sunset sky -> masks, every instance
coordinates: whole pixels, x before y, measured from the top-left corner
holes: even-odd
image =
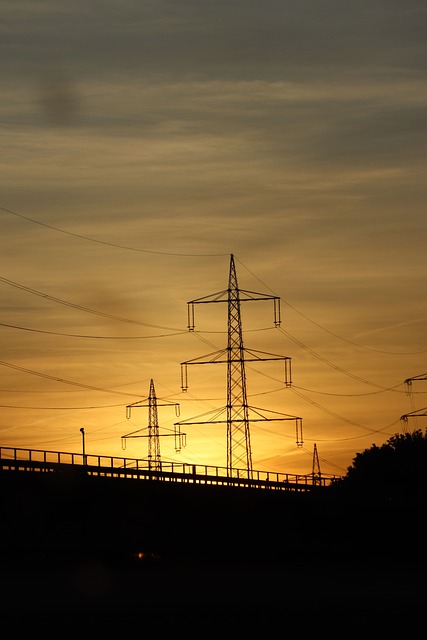
[[[253,468],[292,473],[310,473],[315,442],[323,473],[341,475],[361,451],[402,431],[401,415],[427,408],[427,381],[415,380],[410,397],[403,381],[427,373],[427,159],[427,5],[419,0],[231,0],[1,1],[0,45],[1,191],[0,446],[81,452],[81,427],[85,428],[87,453],[145,458],[147,438],[128,440],[123,451],[121,436],[147,426],[148,411],[138,407],[127,420],[125,406],[146,399],[153,378],[158,400],[180,403],[180,421],[226,405],[226,367],[221,364],[189,367],[189,390],[181,392],[180,364],[227,346],[227,305],[197,305],[195,332],[187,331],[187,302],[227,288],[231,253],[235,257],[239,288],[281,297],[282,327],[275,328],[272,302],[252,302],[241,305],[245,347],[292,358],[292,388],[283,386],[283,361],[246,363],[249,404],[303,419],[304,445],[297,448],[293,421],[251,424]],[[172,438],[161,438],[162,459],[226,466],[226,425],[188,426],[186,447],[176,454]],[[170,434],[177,419],[172,406],[158,407],[160,434]],[[425,428],[427,418],[410,419],[408,428]]]

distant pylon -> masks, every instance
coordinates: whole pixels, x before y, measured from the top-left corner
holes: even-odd
[[[411,403],[412,412],[405,415],[401,417],[402,426],[402,430],[406,432],[407,430],[408,417],[410,416],[414,418],[415,429],[418,427],[418,422],[417,418],[421,416],[425,415],[425,413],[418,413],[415,406],[412,389],[412,383],[415,381],[427,381],[427,373],[418,375],[408,378],[404,382],[406,387],[406,391]],[[421,412],[425,411],[423,408]]]
[[[312,479],[313,485],[316,485],[321,484],[321,472],[316,442],[314,445],[313,455],[312,472]]]
[[[148,437],[148,466],[150,470],[161,471],[162,465],[160,447],[160,437],[158,419],[158,406],[175,406],[176,415],[179,416],[179,404],[165,401],[158,402],[156,395],[153,379],[151,378],[149,394],[147,400],[137,402],[126,406],[126,418],[130,420],[132,408],[141,407],[148,407],[148,435],[141,435],[140,430],[122,436],[122,447],[127,438]],[[162,434],[162,436],[169,435],[173,435],[175,439],[175,449],[177,452],[181,450],[181,446],[185,446],[185,435],[175,428],[173,434]],[[148,404],[144,403],[148,400]]]
[[[234,257],[231,253],[228,287],[226,290],[188,302],[188,330],[194,331],[194,308],[195,304],[227,302],[228,308],[228,337],[227,348],[198,358],[181,363],[181,384],[183,392],[188,389],[187,365],[227,363],[227,405],[219,410],[214,410],[211,420],[195,421],[186,420],[176,424],[184,425],[227,423],[227,475],[238,475],[242,469],[246,470],[248,477],[252,477],[252,457],[249,422],[277,420],[296,420],[297,444],[302,446],[302,419],[297,417],[271,412],[276,417],[266,417],[265,410],[249,406],[247,400],[245,361],[285,360],[285,386],[291,386],[291,358],[244,348],[241,315],[241,303],[247,301],[274,300],[274,323],[276,327],[280,326],[280,297],[239,289],[237,280]],[[224,411],[227,419],[219,419]]]

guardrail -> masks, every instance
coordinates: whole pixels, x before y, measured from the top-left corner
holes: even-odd
[[[126,458],[99,455],[6,447],[0,446],[0,470],[9,471],[23,471],[63,473],[69,471],[95,476],[157,480],[198,484],[208,484],[281,490],[306,491],[318,486],[328,486],[336,476],[318,476],[311,474],[302,475],[254,470],[249,474],[247,469],[233,469],[233,475],[229,475],[227,468],[208,465],[163,461],[154,468],[152,461],[144,459]]]

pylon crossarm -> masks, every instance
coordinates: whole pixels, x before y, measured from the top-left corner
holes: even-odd
[[[219,359],[227,353],[227,349],[220,349],[222,350],[215,351],[200,357],[185,361],[181,363],[181,366],[185,365],[198,364],[210,364],[216,362],[226,362],[229,360],[221,360]]]
[[[293,416],[270,410],[267,412],[274,415],[270,417],[265,415],[267,410],[249,406],[248,409],[254,412],[260,417],[256,418],[249,416],[249,423],[261,422],[282,421],[295,421],[296,437],[296,443],[298,447],[302,447],[303,443],[302,418],[297,416]]]
[[[202,364],[225,363],[230,364],[237,363],[241,363],[242,359],[240,349],[237,356],[233,358],[229,349],[224,349],[181,363],[181,387],[184,392],[188,389],[188,384],[187,365],[196,364]],[[289,388],[292,384],[291,358],[289,357],[251,349],[243,348],[244,358],[245,362],[255,362],[281,360],[285,362],[284,375],[284,384]]]
[[[284,413],[252,406],[248,406],[248,409],[255,412],[256,413],[261,417],[264,419],[268,419],[265,414],[266,412],[270,414],[273,414],[277,416],[280,416],[280,418],[270,418],[273,419],[286,419],[290,420],[295,419],[302,420],[302,418],[296,416],[292,416],[288,414],[284,414]]]
[[[258,417],[249,416],[249,422],[282,421],[288,421],[293,420],[302,421],[302,418],[298,417],[271,411],[269,412],[276,414],[276,416],[268,417],[260,412],[265,410],[260,410],[252,406],[248,406],[247,409],[255,412]],[[222,420],[216,419],[227,409],[224,407],[216,413],[212,418],[206,419],[207,414],[202,414],[192,419],[181,421],[174,424],[178,425],[189,425],[212,424],[226,423],[229,420],[225,419]],[[246,422],[246,418],[241,418],[241,419],[234,417],[231,422]],[[196,418],[206,418],[202,420],[196,420]]]
[[[180,423],[174,423],[176,424],[190,426],[198,425],[215,424],[226,424],[227,420],[225,418],[224,420],[194,421],[187,421]]]
[[[423,417],[427,416],[427,407],[416,411],[402,415],[400,419],[400,420],[405,421],[409,418],[412,417]]]
[[[281,299],[277,296],[269,294],[265,294],[257,292],[249,291],[251,290],[238,289],[240,301],[243,302],[253,300],[258,300],[256,301],[265,300],[279,300]],[[243,297],[246,295],[248,297]]]
[[[195,327],[195,317],[194,305],[196,304],[229,302],[229,289],[218,292],[187,302],[188,324],[188,330],[193,331]],[[273,300],[274,304],[274,325],[278,328],[281,324],[281,318],[280,297],[272,295],[255,292],[247,290],[237,289],[240,302],[253,301]]]
[[[126,409],[134,407],[143,407],[147,406],[146,404],[142,404],[144,403],[148,400],[146,399],[145,399],[126,405]]]
[[[252,301],[273,300],[274,306],[274,323],[275,327],[281,327],[281,309],[280,305],[281,299],[277,296],[259,293],[246,290],[238,289],[240,302]]]
[[[421,418],[427,416],[427,410],[421,409],[419,410],[421,411],[414,411],[411,413],[405,413],[405,415],[399,417],[402,421],[403,422],[407,422],[409,417],[410,418]]]
[[[223,302],[228,302],[228,298],[229,290],[227,289],[225,290],[192,300],[187,303],[189,305],[206,303]],[[237,289],[239,296],[240,301],[243,302],[253,300],[281,300],[278,296],[267,294],[260,293],[242,289]]]
[[[217,420],[218,417],[226,411],[226,407],[222,407],[221,409],[217,410],[210,411],[203,414],[201,414],[190,419],[174,423],[180,426],[185,425],[189,425],[219,423],[223,423],[228,420]],[[212,418],[208,419],[205,418],[211,413]],[[199,420],[199,418],[204,418],[203,420]]]
[[[198,298],[188,302],[187,304],[197,304],[215,302],[227,302],[228,294],[228,289],[227,289],[209,295]],[[227,296],[224,300],[222,298],[225,296]]]
[[[292,358],[285,356],[260,351],[256,350],[244,348],[245,354],[245,361],[253,361],[260,360],[258,361],[275,360],[289,360]],[[253,356],[253,358],[248,358],[246,354],[249,354]]]
[[[270,417],[272,418],[262,417],[256,418],[250,417],[249,419],[249,423],[260,422],[283,421],[300,420],[300,418],[292,416],[287,417],[278,418]],[[233,422],[238,422],[236,421],[244,422],[244,420],[233,420]]]
[[[411,381],[415,381],[417,380],[422,381],[427,380],[427,373],[423,373],[425,374],[420,374],[420,375],[408,378],[404,381],[405,384],[409,384],[413,382]]]
[[[229,351],[228,349],[222,349],[181,363],[181,366],[195,364],[211,364],[217,362],[227,363],[228,362],[240,361],[242,358],[230,358]],[[245,361],[252,362],[256,361],[279,360],[291,360],[291,357],[245,348],[243,350],[245,354]],[[247,357],[248,354],[253,357]]]
[[[228,290],[224,290],[201,298],[200,298],[187,302],[188,325],[187,327],[189,331],[194,331],[195,325],[195,312],[194,308],[195,304],[209,303],[216,302],[227,302],[228,297]],[[223,299],[222,300],[223,296],[227,296],[227,298]]]
[[[135,408],[142,408],[151,406],[150,404],[146,404],[146,403],[148,399],[144,400],[143,400],[127,405],[126,408],[126,418],[130,420],[132,409]]]
[[[172,401],[164,401],[160,402],[156,399],[156,404],[158,407],[161,406],[173,406],[178,407],[179,405],[180,404]],[[130,405],[127,405],[126,408],[136,408],[140,407],[142,408],[152,406],[149,404],[141,404],[138,402]]]
[[[179,403],[178,403],[171,401],[166,401],[160,402],[156,401],[158,402],[156,403],[158,407],[163,407],[167,406],[172,407],[173,405],[178,412],[179,407],[180,407]]]
[[[181,363],[181,388],[183,392],[188,391],[188,373],[187,369],[188,365],[203,364],[209,364],[222,362],[222,364],[229,361],[226,359],[221,359],[227,351],[227,349],[223,349],[218,351]],[[213,356],[209,360],[205,360],[205,358],[210,358],[208,357]]]
[[[124,435],[120,437],[124,438],[128,438],[143,437],[147,437],[145,436],[135,435],[137,434],[141,433],[140,432],[148,430],[148,427],[145,428],[141,429],[138,430]]]
[[[150,434],[146,434],[148,435],[139,435],[141,436],[133,435],[127,435],[121,437],[123,438],[129,438],[146,437],[150,437]],[[163,433],[158,435],[160,436],[158,437],[173,437],[177,434],[173,433]]]

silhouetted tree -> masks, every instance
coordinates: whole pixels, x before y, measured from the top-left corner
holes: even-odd
[[[411,432],[393,435],[387,442],[380,446],[374,444],[361,453],[357,453],[345,476],[335,483],[335,489],[347,495],[380,501],[390,501],[402,504],[427,504],[427,428],[424,432],[418,429]]]

